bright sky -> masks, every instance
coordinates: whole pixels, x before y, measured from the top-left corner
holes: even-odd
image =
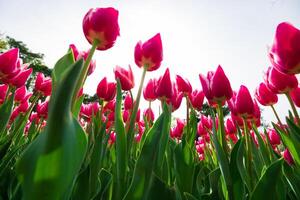
[[[246,85],[252,92],[263,79],[263,73],[270,64],[267,55],[268,46],[272,43],[276,27],[280,22],[287,21],[300,28],[300,0],[294,0],[212,0],[189,0],[185,1],[149,0],[106,1],[86,0],[53,0],[49,1],[33,0],[12,0],[8,1],[0,0],[0,32],[22,41],[27,44],[31,50],[45,54],[45,62],[50,68],[65,53],[70,43],[75,43],[80,50],[87,50],[90,46],[83,35],[82,26],[82,18],[90,8],[112,6],[119,10],[119,22],[121,35],[113,48],[103,52],[98,51],[95,56],[97,63],[96,71],[88,79],[84,89],[85,93],[94,94],[99,81],[105,76],[113,81],[113,68],[117,65],[124,67],[131,65],[135,74],[136,84],[138,86],[141,70],[134,64],[134,46],[140,40],[145,41],[158,32],[161,33],[164,51],[164,58],[161,68],[155,72],[147,73],[147,79],[162,74],[168,66],[175,81],[175,74],[179,74],[189,79],[194,88],[202,89],[198,77],[199,73],[206,74],[208,70],[215,70],[220,63],[231,82],[232,88],[237,90],[241,84]],[[286,114],[289,107],[285,98],[281,97],[276,107],[280,113],[281,119]],[[264,108],[263,115],[267,121],[275,120],[270,108]],[[183,101],[182,108],[174,114],[180,116],[185,116],[185,108]]]

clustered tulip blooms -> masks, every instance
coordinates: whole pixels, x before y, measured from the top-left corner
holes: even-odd
[[[297,199],[300,194],[298,190],[300,158],[298,148],[300,144],[299,139],[300,119],[295,105],[300,107],[300,89],[296,74],[300,72],[299,29],[288,23],[282,23],[278,25],[273,43],[269,53],[271,64],[267,69],[263,80],[252,94],[246,85],[241,85],[237,91],[233,91],[230,82],[221,65],[206,75],[199,74],[200,83],[193,89],[189,79],[178,74],[173,77],[169,68],[163,68],[163,50],[160,32],[144,42],[139,41],[134,48],[134,58],[137,69],[142,68],[143,74],[134,99],[135,78],[131,66],[124,68],[117,65],[113,70],[115,80],[108,81],[107,75],[102,75],[92,100],[84,97],[83,87],[88,75],[92,73],[96,66],[93,56],[96,49],[102,51],[111,48],[120,34],[118,19],[119,11],[110,7],[90,9],[83,18],[83,31],[86,38],[92,46],[88,51],[79,51],[73,43],[69,47],[69,52],[55,66],[51,77],[45,77],[43,73],[37,73],[33,88],[26,88],[26,82],[33,70],[19,58],[19,49],[14,48],[0,54],[0,199],[125,199],[154,199],[158,198],[165,199],[231,199],[276,199],[261,191],[271,190],[282,199],[290,198]],[[286,95],[292,109],[284,123],[281,119],[275,109],[280,94]],[[267,128],[261,121],[261,111],[258,104],[271,107],[278,121]],[[186,104],[186,118],[174,118],[174,112],[180,108],[184,97]],[[144,87],[145,75],[156,70],[161,70],[161,76],[149,78]],[[160,101],[159,115],[155,116],[155,99]],[[143,108],[139,106],[142,94],[149,107]]]

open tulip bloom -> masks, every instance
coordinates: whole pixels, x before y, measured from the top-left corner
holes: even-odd
[[[65,199],[133,200],[148,199],[176,199],[180,200],[221,199],[233,200],[238,199],[300,199],[300,121],[296,106],[300,107],[300,90],[296,74],[300,72],[300,59],[299,29],[286,22],[279,24],[276,30],[274,41],[268,55],[272,65],[267,69],[263,80],[252,95],[246,85],[241,85],[238,91],[234,92],[223,68],[219,65],[215,70],[207,73],[199,71],[200,82],[194,90],[189,81],[196,77],[171,76],[172,68],[168,68],[163,65],[163,42],[159,32],[145,42],[139,41],[133,50],[132,58],[137,66],[125,68],[117,66],[111,70],[116,80],[109,81],[106,74],[98,76],[99,80],[93,99],[86,99],[83,93],[83,87],[88,76],[94,71],[96,64],[93,60],[93,55],[96,50],[103,51],[112,48],[120,34],[119,21],[119,11],[112,7],[90,9],[84,17],[82,25],[84,35],[91,47],[88,51],[81,51],[71,44],[67,53],[59,59],[52,71],[51,77],[35,72],[27,64],[23,64],[17,48],[10,49],[0,54],[0,199],[50,200]],[[285,119],[276,112],[275,107],[281,94],[285,94],[292,109]],[[267,123],[261,120],[262,116],[258,103],[272,109],[276,117],[276,121]],[[152,78],[144,85],[146,74],[152,76],[151,71],[161,70],[161,76]],[[142,71],[139,84],[135,86],[134,68]],[[180,108],[186,108],[186,117],[175,117]],[[140,101],[146,101],[148,106],[144,108],[140,106]],[[33,87],[28,82],[29,75],[34,82]],[[159,107],[151,103],[156,100],[160,101]]]

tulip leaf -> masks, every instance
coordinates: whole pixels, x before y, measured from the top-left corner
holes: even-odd
[[[170,187],[154,173],[152,173],[152,178],[153,180],[151,188],[149,194],[148,199],[158,199],[171,200],[175,199],[175,190]]]
[[[271,164],[266,170],[261,177],[255,187],[251,195],[250,200],[259,200],[272,199],[276,199],[276,189],[277,184],[280,179],[282,174],[281,172],[283,161],[283,159],[279,159]],[[271,191],[272,192],[267,192],[267,191]]]
[[[245,199],[245,187],[241,177],[238,169],[237,162],[238,151],[240,147],[240,145],[243,145],[240,139],[235,145],[232,150],[231,152],[230,165],[230,171],[232,179],[233,189],[233,199],[241,199],[239,200]]]
[[[74,57],[73,53],[71,49],[69,49],[67,53],[61,58],[57,61],[52,71],[52,83],[55,89],[55,87],[57,82],[63,77],[64,73],[65,72],[71,67],[74,62]]]
[[[267,149],[266,145],[261,136],[256,127],[254,128],[253,129],[253,130],[258,140],[259,147],[259,151],[262,155],[262,157],[264,161],[265,164],[268,165],[270,164],[270,160],[269,153]]]
[[[300,174],[295,171],[295,169],[294,169],[285,162],[283,165],[283,172],[287,181],[289,185],[289,186],[295,195],[297,199],[300,199]]]
[[[37,199],[69,199],[73,186],[74,181],[79,171],[86,154],[87,146],[87,138],[84,131],[78,122],[73,116],[71,112],[71,99],[83,65],[83,60],[81,59],[68,68],[68,69],[57,83],[57,90],[52,97],[49,104],[49,116],[45,129],[28,147],[22,155],[17,165],[17,172],[23,188],[24,199],[36,200]]]
[[[126,185],[126,178],[127,158],[127,153],[126,138],[124,125],[122,116],[121,112],[122,100],[122,94],[121,85],[119,79],[117,81],[117,93],[115,111],[115,122],[116,142],[116,159],[117,157],[116,164],[117,172],[116,176],[117,184],[117,199],[121,199],[125,192],[126,187],[123,186]]]
[[[250,180],[245,167],[244,161],[245,145],[245,138],[243,137],[239,140],[241,141],[239,146],[238,149],[236,160],[237,166],[238,169],[241,177],[243,181],[247,187],[250,192]]]
[[[14,92],[0,107],[0,136],[2,136],[2,133],[5,129],[8,123],[12,112],[14,99]]]
[[[153,180],[152,173],[156,167],[158,155],[160,149],[159,149],[162,137],[163,134],[167,134],[162,130],[165,124],[170,122],[170,116],[168,108],[164,104],[164,110],[163,112],[156,121],[152,127],[149,131],[147,135],[139,157],[135,165],[132,181],[128,190],[125,197],[123,198],[124,200],[147,199],[150,191]]]
[[[73,188],[72,199],[73,200],[89,200],[90,192],[89,182],[91,178],[93,179],[99,180],[93,176],[91,177],[90,168],[91,167],[87,167],[79,173]]]

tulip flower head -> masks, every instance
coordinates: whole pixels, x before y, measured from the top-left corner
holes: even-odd
[[[296,87],[298,88],[293,89],[290,93],[292,99],[294,103],[297,107],[300,107],[300,86]]]
[[[161,64],[161,62],[163,58],[163,53],[161,37],[159,33],[144,43],[140,41],[136,44],[135,49],[134,55],[135,59],[135,63],[140,67],[145,67],[147,71],[153,71],[159,68]]]
[[[278,98],[276,94],[270,90],[264,82],[261,82],[257,88],[256,87],[255,93],[255,97],[257,100],[261,105],[268,106],[276,104],[278,100]]]
[[[201,74],[199,76],[203,91],[206,97],[210,102],[215,103],[222,103],[222,104],[227,100],[229,100],[232,96],[232,91],[230,83],[223,70],[221,66],[219,65],[216,71],[214,72],[211,71],[207,73],[207,77]]]
[[[275,36],[273,44],[271,50],[270,48],[269,57],[271,62],[273,66],[283,73],[292,74],[296,74],[300,73],[300,30],[295,27],[287,22],[282,22],[284,23],[280,23],[277,27]]]
[[[157,97],[160,99],[171,99],[173,94],[173,89],[170,74],[169,69],[167,68],[163,76],[158,79],[155,92]]]
[[[45,96],[50,96],[52,89],[52,83],[51,78],[45,78],[43,74],[42,73],[38,73],[37,76],[35,83],[35,90],[42,93]]]
[[[134,80],[134,78],[132,70],[130,64],[128,70],[125,69],[121,67],[117,66],[114,69],[115,78],[116,80],[119,79],[120,81],[122,90],[127,91],[131,90],[134,86],[135,85]]]
[[[194,109],[198,110],[199,112],[202,108],[204,99],[204,95],[203,91],[194,90],[193,92],[189,94],[189,99]]]
[[[100,50],[106,50],[112,47],[115,43],[116,39],[120,34],[119,26],[118,21],[118,10],[117,10],[113,8],[110,7],[106,8],[100,8],[90,9],[86,14],[84,17],[83,22],[83,31],[86,38],[91,45],[95,39],[96,40],[98,41],[97,49]]]
[[[8,85],[4,84],[0,84],[0,105],[4,102],[8,91]]]
[[[157,98],[155,91],[156,85],[156,80],[154,79],[150,79],[146,85],[146,86],[143,91],[143,95],[145,100],[150,101],[150,102],[156,100]]]
[[[19,49],[17,48],[13,48],[1,54],[0,55],[0,80],[3,78],[7,78],[8,76],[15,75],[15,74],[18,70],[18,66],[17,64],[19,57]]]
[[[190,83],[187,79],[182,78],[180,75],[176,75],[176,79],[177,87],[179,92],[182,92],[188,95],[189,94],[192,92],[192,87]]]
[[[100,99],[101,99],[108,102],[109,101],[110,101],[115,98],[116,92],[116,83],[112,82],[107,82],[107,78],[105,76],[99,83],[97,87],[97,89],[96,93],[99,98]]]

